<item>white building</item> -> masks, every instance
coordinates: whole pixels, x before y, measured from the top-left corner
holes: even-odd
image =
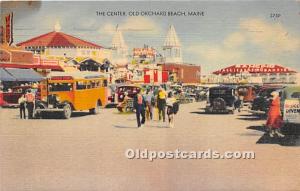
[[[125,42],[122,32],[119,29],[117,25],[116,30],[114,36],[112,40],[112,63],[115,65],[125,65],[129,63],[128,58],[128,47]]]
[[[164,51],[165,63],[182,63],[183,61],[182,59],[181,44],[174,27],[172,24],[169,28],[166,39],[165,40],[163,48]]]
[[[64,57],[79,58],[77,57],[86,58],[91,58],[100,62],[104,59],[111,60],[111,50],[105,48],[101,46],[91,42],[86,41],[81,39],[59,31],[61,29],[56,26],[54,31],[38,36],[23,42],[17,44],[17,46],[20,46],[26,49],[35,53],[40,54],[47,57]]]

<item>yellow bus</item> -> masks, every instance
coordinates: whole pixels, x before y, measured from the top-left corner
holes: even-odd
[[[35,113],[37,117],[43,117],[44,114],[48,112],[56,112],[62,114],[63,118],[67,119],[70,118],[73,111],[79,111],[88,110],[92,114],[98,114],[101,107],[107,105],[107,79],[105,75],[100,73],[94,72],[51,72],[47,77],[40,85],[40,93],[39,97],[36,102],[36,106]]]

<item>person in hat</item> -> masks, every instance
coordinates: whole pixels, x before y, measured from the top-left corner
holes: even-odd
[[[142,90],[138,90],[138,92],[134,97],[134,105],[136,112],[136,116],[137,124],[138,128],[139,128],[145,124],[145,111],[146,105],[145,96],[144,98]]]
[[[157,99],[157,104],[159,115],[159,120],[161,120],[161,116],[163,118],[163,122],[165,122],[165,114],[166,100],[167,96],[166,93],[163,88],[160,87],[158,92]]]
[[[282,125],[282,118],[280,108],[280,101],[279,92],[277,91],[275,91],[271,93],[272,98],[272,102],[270,103],[270,107],[268,112],[268,116],[267,120],[266,125],[269,129],[269,136],[273,138],[275,134],[276,135],[279,137],[284,137],[284,135],[280,133],[280,129]]]

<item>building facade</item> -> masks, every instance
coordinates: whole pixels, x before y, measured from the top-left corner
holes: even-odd
[[[17,44],[17,46],[21,47],[26,50],[31,51],[36,54],[46,57],[53,58],[67,58],[65,57],[72,58],[91,58],[97,60],[98,62],[102,62],[102,60],[111,58],[111,51],[99,45],[81,39],[62,32],[57,31],[53,31],[48,33],[38,36],[28,40]]]
[[[239,65],[233,65],[213,72],[213,74],[219,76],[219,77],[215,79],[221,80],[224,79],[235,79],[236,82],[242,80],[252,83],[250,82],[256,83],[254,82],[269,83],[288,83],[286,84],[292,83],[296,83],[297,79],[297,71],[277,64],[243,64]]]

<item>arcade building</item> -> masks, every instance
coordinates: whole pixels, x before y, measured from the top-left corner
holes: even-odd
[[[213,74],[223,78],[238,77],[246,79],[250,80],[256,78],[256,79],[260,78],[262,83],[279,84],[291,84],[296,83],[297,79],[297,71],[287,67],[282,66],[278,64],[242,64],[240,65],[233,65],[213,72]]]

